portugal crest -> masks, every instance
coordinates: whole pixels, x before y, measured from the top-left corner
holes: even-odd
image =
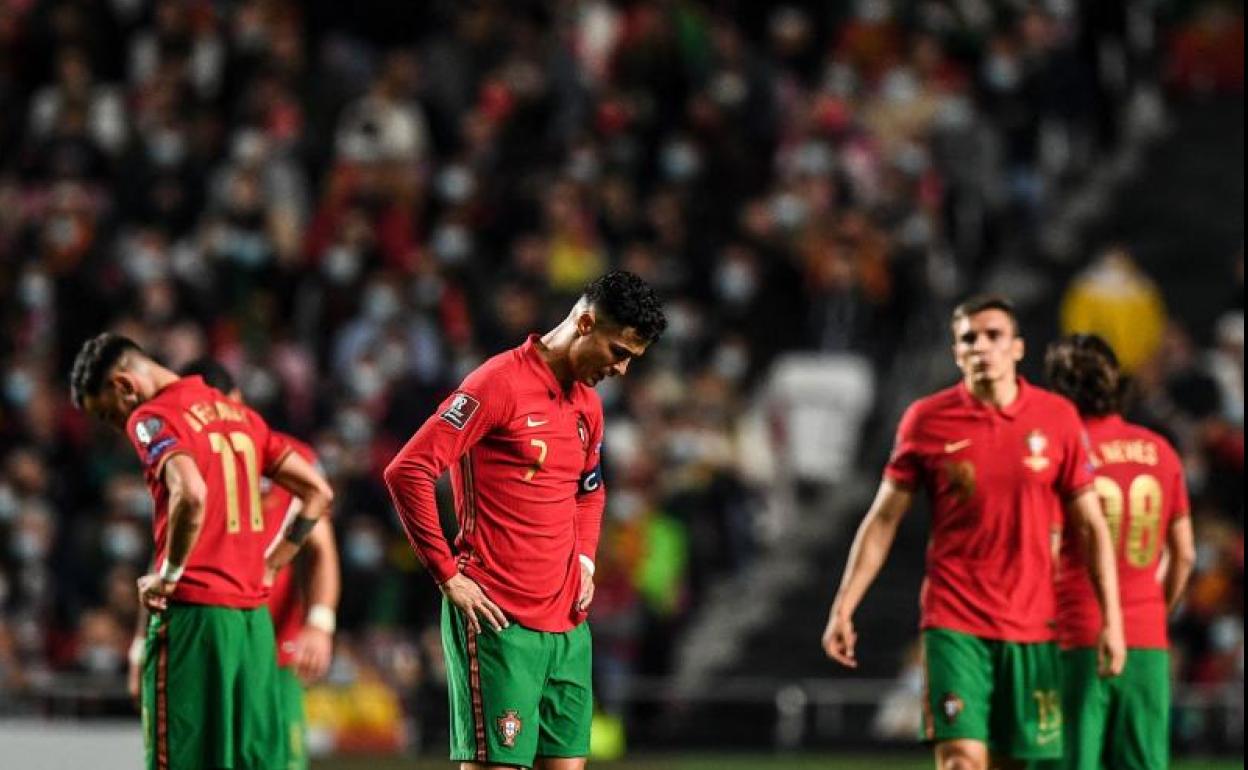
[[[941,701],[941,712],[946,722],[951,725],[955,724],[964,707],[964,701],[957,695],[951,692],[944,695]]]
[[[1023,461],[1026,466],[1034,472],[1040,472],[1048,468],[1050,460],[1045,454],[1048,444],[1048,438],[1039,430],[1033,430],[1027,436],[1025,441],[1028,454]]]
[[[496,719],[496,726],[499,732],[503,746],[510,748],[514,747],[516,739],[522,729],[523,725],[522,721],[515,710],[507,709],[504,714]]]

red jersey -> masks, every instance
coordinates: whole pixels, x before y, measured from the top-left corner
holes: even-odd
[[[1167,441],[1150,430],[1128,423],[1117,415],[1086,420],[1096,474],[1095,480],[1114,543],[1126,643],[1131,648],[1167,649],[1168,645],[1164,590],[1157,577],[1159,563],[1165,548],[1166,534],[1173,521],[1190,513],[1182,462]],[[1063,537],[1058,583],[1059,639],[1063,647],[1095,647],[1101,628],[1101,615],[1079,542],[1072,532]]]
[[[296,640],[303,627],[307,612],[306,599],[295,580],[296,564],[292,563],[277,574],[269,596],[268,605],[273,622],[278,656],[278,666],[286,667],[292,662]],[[281,528],[297,499],[290,491],[266,478],[261,479],[262,499],[270,542],[281,535]],[[295,438],[275,431],[277,435],[289,445],[292,450],[313,465],[317,463],[315,453],[309,446]]]
[[[495,356],[476,369],[411,438],[385,470],[385,479],[404,527],[418,556],[440,584],[460,571],[476,582],[509,617],[531,629],[558,633],[576,627],[586,616],[573,608],[580,588],[579,555],[595,556],[605,498],[599,467],[603,425],[601,402],[593,389],[578,382],[565,392],[535,346],[535,334],[521,346]],[[450,466],[459,530],[455,543],[458,554],[453,556],[440,527],[434,496],[434,481]]]
[[[1050,536],[1055,510],[1093,484],[1083,428],[1075,409],[1067,400],[1019,379],[1018,397],[1001,410],[977,400],[962,383],[915,402],[902,418],[893,452],[884,476],[905,488],[925,487],[933,509],[924,585],[921,598],[921,627],[950,629],[986,638],[1018,642],[1048,641],[1054,639],[1055,604]]]
[[[163,564],[166,555],[169,493],[163,477],[164,464],[177,453],[192,457],[207,487],[203,527],[172,597],[175,601],[249,609],[264,604],[269,591],[263,584],[264,552],[270,541],[260,497],[260,476],[274,471],[290,450],[283,438],[271,432],[261,416],[206,385],[198,375],[179,379],[133,411],[127,420],[126,433],[139,455],[147,484],[155,500],[154,527],[156,565]]]

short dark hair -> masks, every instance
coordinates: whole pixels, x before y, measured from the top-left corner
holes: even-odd
[[[1003,295],[993,294],[982,294],[973,296],[956,306],[952,312],[950,324],[952,328],[961,318],[968,318],[979,313],[990,310],[998,310],[1004,312],[1010,318],[1014,336],[1020,336],[1020,327],[1015,307],[1012,301]]]
[[[237,387],[234,378],[225,366],[213,358],[205,356],[197,359],[184,366],[180,372],[181,376],[201,376],[206,384],[220,391],[224,394],[228,394]]]
[[[104,332],[88,340],[84,343],[76,356],[71,373],[71,400],[77,408],[82,409],[86,398],[98,395],[108,374],[127,352],[132,351],[145,355],[141,347],[128,337],[110,332]]]
[[[613,270],[590,282],[581,294],[591,305],[605,313],[610,319],[624,327],[631,327],[650,344],[658,339],[667,326],[667,320],[657,296],[649,285],[635,274],[622,270]]]
[[[1050,344],[1046,352],[1045,363],[1046,379],[1053,390],[1071,401],[1083,416],[1098,417],[1121,412],[1127,382],[1120,369],[1118,360],[1110,345],[1099,336],[1091,334],[1073,334],[1059,339]]]

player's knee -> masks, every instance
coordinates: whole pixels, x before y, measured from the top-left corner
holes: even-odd
[[[987,757],[983,751],[975,750],[979,747],[953,743],[941,745],[937,752],[937,770],[987,770]]]

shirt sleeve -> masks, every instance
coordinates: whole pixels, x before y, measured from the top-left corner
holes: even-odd
[[[916,488],[922,479],[923,471],[922,461],[917,438],[919,418],[918,404],[912,404],[904,414],[898,426],[892,452],[884,471],[884,477],[898,485],[910,489]]]
[[[385,469],[383,477],[405,532],[417,555],[439,584],[457,574],[458,570],[440,525],[434,491],[435,483],[445,470],[492,430],[505,422],[511,410],[510,391],[501,379],[475,372],[453,393],[444,400],[435,412],[409,440]]]
[[[253,431],[253,437],[262,454],[260,460],[263,475],[271,478],[281,464],[294,449],[291,443],[282,433],[271,429],[261,415],[248,407],[248,419]]]
[[[576,497],[576,517],[577,553],[594,560],[599,539],[605,502],[605,486],[602,479],[601,456],[604,428],[601,404],[595,396],[593,413],[589,415],[589,432],[588,449]]]
[[[1057,489],[1064,499],[1070,500],[1095,483],[1095,474],[1090,458],[1090,440],[1084,427],[1072,406],[1066,418],[1066,425],[1062,433],[1062,460],[1055,482]]]
[[[144,471],[159,479],[167,460],[179,453],[193,454],[191,441],[180,421],[154,405],[142,405],[128,418],[126,434],[137,453]]]

